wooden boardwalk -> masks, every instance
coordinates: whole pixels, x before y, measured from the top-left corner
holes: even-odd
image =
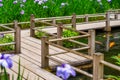
[[[16,78],[16,73],[18,73],[18,63],[20,58],[21,68],[21,74],[24,68],[24,79],[26,79],[28,74],[29,76],[28,75],[28,80],[38,80],[39,77],[39,80],[61,80],[61,79],[57,77],[53,74],[41,68],[41,41],[37,39],[30,37],[29,36],[29,32],[28,30],[26,31],[27,30],[23,31],[22,30],[21,46],[21,54],[18,54],[12,57],[13,61],[13,65],[14,65],[12,69],[7,71],[10,72],[10,73],[15,75]],[[65,53],[67,54],[62,54],[54,56],[53,57],[58,60],[64,63],[79,63],[83,61],[83,62],[88,59],[84,58],[72,53]],[[51,46],[50,45],[50,50],[49,48],[50,54],[54,54],[60,52],[64,52],[64,50]],[[59,65],[58,63],[52,60],[50,60],[50,64],[48,65],[53,66]],[[12,77],[11,75],[10,77]]]
[[[84,30],[97,29],[101,29],[105,28],[106,23],[104,22],[106,21],[99,21],[101,22],[96,22],[90,23],[92,22],[89,23],[77,24],[76,27],[77,30]],[[52,26],[51,28],[46,28],[42,30],[45,31],[49,33],[57,33],[57,28]],[[110,21],[110,26],[113,27],[120,27],[120,20],[116,20],[114,21]]]
[[[41,40],[33,38],[34,37],[30,37],[30,33],[29,31],[31,30],[25,30],[20,33],[22,33],[21,40],[21,54],[18,54],[12,57],[13,63],[14,65],[12,69],[10,71],[8,68],[8,71],[10,74],[14,74],[15,79],[13,80],[16,80],[16,76],[18,72],[18,66],[19,60],[20,58],[21,70],[21,75],[23,70],[24,70],[24,74],[23,79],[26,80],[28,77],[28,80],[38,80],[39,77],[39,80],[62,80],[54,74],[42,68],[41,67]],[[87,61],[89,60],[85,58],[69,52],[65,54],[61,54],[53,56],[52,57],[63,63],[70,63],[70,64],[74,63],[78,63],[78,64],[85,61]],[[105,28],[106,23],[105,22],[105,21],[101,22],[98,22],[82,24],[77,24],[76,27],[77,30],[83,30],[96,29],[100,29]],[[53,54],[62,52],[66,52],[65,51],[56,47],[50,46],[49,50],[49,54]],[[57,28],[52,26],[51,28],[46,28],[42,30],[48,33],[57,33]],[[120,20],[116,20],[114,21],[110,21],[110,26],[113,27],[120,26]],[[51,66],[55,66],[59,65],[58,63],[52,60],[50,60],[49,65]],[[12,79],[12,75],[10,76]]]

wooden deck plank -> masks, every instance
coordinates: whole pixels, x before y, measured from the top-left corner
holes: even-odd
[[[26,39],[30,40],[30,39],[33,40],[31,41],[37,43],[37,45],[35,46],[40,45],[41,45],[41,41],[37,39],[33,39],[35,38],[32,39],[30,38],[32,37],[26,37],[28,38],[23,38]],[[54,53],[58,53],[58,51],[63,52],[64,52],[64,50],[57,48],[53,46],[50,46],[50,50],[53,51],[51,50],[57,51]],[[73,57],[73,54],[76,60],[76,57],[80,59],[80,57],[81,56],[75,55],[77,54],[69,53],[69,52],[64,55],[70,55],[68,56]],[[86,58],[82,57],[81,58],[84,60]],[[24,40],[24,41],[25,41],[26,40]]]
[[[17,72],[14,71],[10,69],[6,69],[7,71],[10,75],[9,74],[10,80],[17,80],[17,75],[18,77]],[[25,80],[23,77],[22,80]],[[11,77],[14,76],[14,78]]]
[[[38,54],[31,52],[33,51],[29,51],[27,50],[22,48],[23,52],[22,50],[22,56],[23,56],[27,59],[33,59],[29,61],[33,61],[40,64],[38,65],[41,66],[41,55],[36,55]],[[57,64],[57,63],[50,61],[50,65],[53,65]],[[39,52],[38,51],[38,53],[39,53]]]
[[[102,21],[103,22],[99,21],[101,22],[98,21],[98,22],[89,23],[81,24],[76,25],[76,29],[79,30],[85,30],[96,29],[100,29],[104,28],[106,23]],[[51,28],[47,28],[41,30],[48,32],[49,33],[57,33],[57,28],[55,27]],[[120,26],[120,20],[117,21],[117,20],[113,21],[110,21],[110,26],[113,27]]]
[[[37,76],[30,71],[23,67],[23,66],[19,67],[21,68],[21,75],[23,70],[24,70],[24,76],[23,76],[26,80],[27,78],[28,75],[28,80],[35,80],[36,77],[39,77]],[[14,65],[12,69],[17,72],[16,73],[18,72],[18,63],[14,62],[13,63]],[[43,80],[42,77],[41,79]]]
[[[55,56],[58,57],[69,62],[74,62],[74,61],[77,61],[76,58],[72,57],[70,55],[62,54]],[[25,43],[28,43],[28,45],[33,45],[35,49],[35,47],[39,47],[40,45],[37,45],[34,43],[24,39],[21,41]],[[54,50],[53,49],[52,50],[51,49],[49,50],[51,54],[58,53],[59,51],[65,51],[57,48],[57,49],[54,49]],[[80,58],[80,56],[78,56],[80,59],[83,59],[83,58]],[[69,54],[68,52],[67,54]],[[74,55],[76,55],[75,53]],[[25,41],[27,41],[25,42]],[[40,40],[39,40],[40,41]],[[55,47],[54,47],[55,48]],[[85,59],[85,58],[84,59]]]
[[[36,53],[38,54],[41,53],[41,50],[39,50],[35,48],[33,46],[25,45],[24,43],[22,43],[22,46],[24,46],[23,48],[27,47],[28,49],[32,49],[28,52],[28,55],[34,56],[33,58],[35,59],[35,58],[37,58],[38,56],[31,55],[32,53],[29,52],[34,52],[36,54]],[[58,55],[55,57],[60,58],[60,60],[63,59],[65,63],[67,61],[67,62],[71,62],[73,59],[71,57],[62,54],[61,55]],[[55,51],[50,50],[50,52],[51,54],[57,53]],[[69,60],[65,58],[70,58]],[[42,59],[39,57],[39,60]],[[26,53],[24,51],[22,53]],[[62,57],[61,55],[63,55]],[[75,58],[74,60],[76,60]],[[29,53],[30,53],[30,54]],[[40,54],[41,55],[41,54]],[[63,57],[64,56],[64,57]]]
[[[21,66],[22,66],[35,74],[40,77],[44,77],[44,79],[49,80],[62,80],[59,78],[47,71],[32,63],[22,58],[20,59],[21,61]],[[20,56],[15,56],[11,59],[15,62],[18,63],[19,57]]]

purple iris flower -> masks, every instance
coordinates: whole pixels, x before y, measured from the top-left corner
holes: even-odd
[[[0,54],[0,66],[7,68],[12,68],[13,64],[13,63],[10,57],[13,55],[7,54],[2,54],[4,53]]]
[[[41,1],[39,0],[34,0],[34,3]]]
[[[3,1],[1,0],[0,0],[1,3]]]
[[[23,0],[24,4],[26,1],[27,0]]]
[[[4,6],[2,5],[4,4],[0,3],[0,7]]]
[[[3,38],[4,36],[4,34],[0,34],[0,38]]]
[[[75,77],[76,76],[76,72],[75,72],[73,68],[72,70],[72,67],[68,64],[62,64],[62,65],[57,67],[57,70],[56,75],[60,77],[64,80],[67,80],[70,76],[71,75]]]
[[[14,3],[12,4],[17,4],[19,2],[17,0],[12,2]]]
[[[97,2],[101,2],[101,0],[97,0]]]
[[[49,0],[43,0],[43,2],[47,2]]]
[[[106,1],[111,2],[113,0],[108,0]]]
[[[21,10],[20,14],[23,15],[24,14],[24,10]]]

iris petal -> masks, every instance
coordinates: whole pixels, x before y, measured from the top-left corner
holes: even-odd
[[[60,77],[64,80],[66,80],[71,76],[69,75],[76,76],[76,73],[69,64],[62,64],[62,65],[57,67],[57,70],[56,75]]]
[[[5,59],[2,63],[2,66],[6,68],[8,68],[8,64]]]
[[[0,65],[6,68],[11,68],[13,65],[12,60],[9,58],[13,55],[9,54],[2,54],[4,53],[0,54]]]
[[[75,77],[76,76],[76,72],[72,69],[69,71],[71,71],[71,75]]]
[[[11,57],[12,55],[9,54],[5,54],[4,57],[4,59]]]
[[[1,66],[4,60],[2,58],[0,61],[0,64]]]
[[[13,63],[11,59],[9,57],[7,60],[6,58],[7,65],[8,63],[8,68],[11,68],[13,65]]]
[[[64,79],[67,80],[70,76],[70,72],[69,74],[66,70],[64,73]]]

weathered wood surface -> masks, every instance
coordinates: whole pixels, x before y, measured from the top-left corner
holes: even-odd
[[[28,80],[37,80],[39,78],[41,80],[61,80],[61,79],[57,77],[53,74],[41,68],[41,41],[38,39],[36,39],[28,36],[30,35],[28,30],[24,30],[20,33],[22,33],[21,36],[22,34],[21,43],[21,54],[18,54],[12,57],[14,66],[13,67],[10,71],[9,69],[8,72],[10,72],[10,73],[15,75],[15,79],[16,77],[16,73],[18,73],[18,65],[19,59],[20,57],[21,65],[21,74],[24,68],[24,79],[26,79],[28,74],[29,76],[28,75]],[[83,57],[81,57],[75,54],[69,52],[65,54],[61,54],[53,56],[53,58],[60,61],[64,63],[70,63],[74,65],[74,64],[78,64],[79,66],[79,64],[84,62],[85,59],[85,61],[89,60]],[[49,46],[49,52],[50,54],[54,54],[62,52],[66,52],[64,50],[51,46]],[[48,61],[50,62],[50,66],[53,68],[55,68],[55,66],[60,65],[60,64],[52,60]],[[10,77],[11,79],[12,74]]]
[[[105,22],[105,21],[101,22],[97,22],[91,23],[80,24],[76,24],[76,30],[84,30],[97,29],[101,29],[105,28],[106,23]],[[46,28],[42,30],[45,31],[49,33],[57,33],[57,28],[56,27],[52,27],[50,28]],[[116,21],[110,21],[110,26],[112,27],[116,27],[120,26],[120,20]]]

